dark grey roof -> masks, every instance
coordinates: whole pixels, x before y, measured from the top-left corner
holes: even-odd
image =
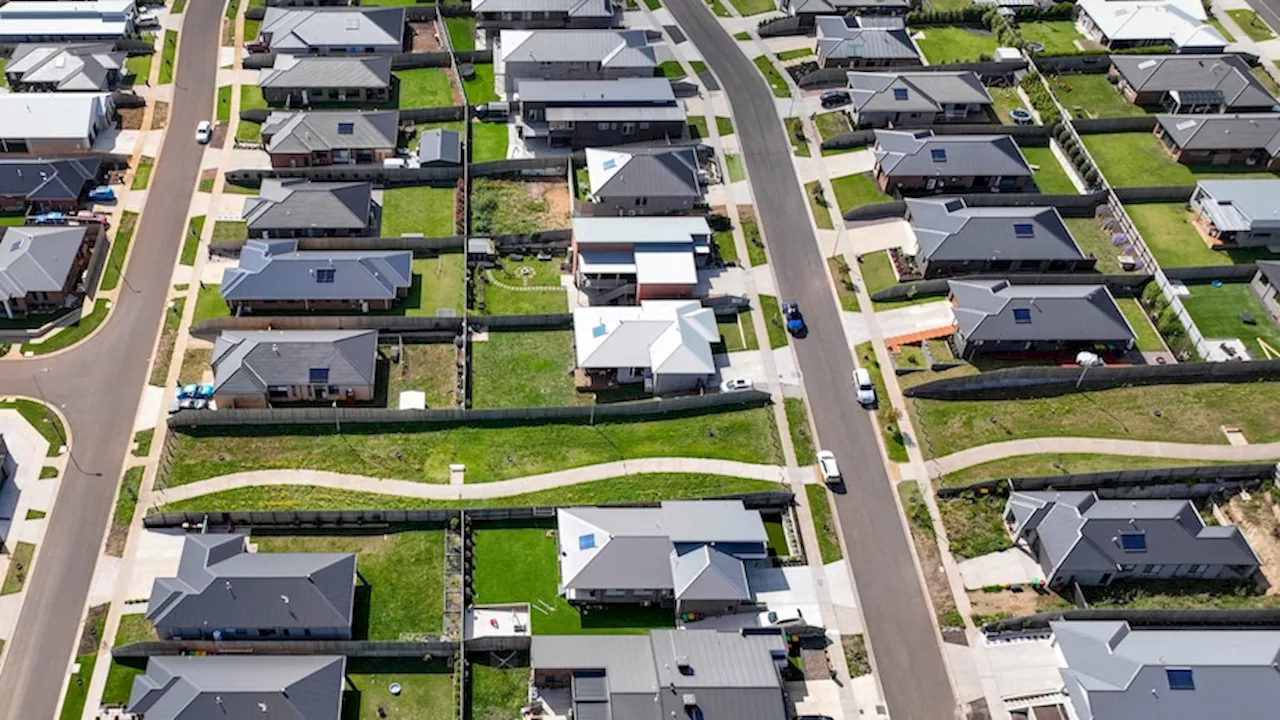
[[[900,18],[867,18],[832,16],[824,16],[817,19],[817,31],[816,52],[820,60],[855,58],[892,59],[917,58],[919,54]],[[875,22],[878,20],[888,20],[892,22]]]
[[[1260,260],[1256,262],[1259,271],[1270,285],[1280,290],[1280,261],[1268,261]]]
[[[271,138],[266,146],[267,153],[275,154],[303,154],[333,150],[370,149],[393,149],[397,146],[399,111],[386,111],[326,110],[322,111],[272,111],[261,129],[263,136]]]
[[[412,253],[408,251],[296,251],[296,240],[248,240],[242,249],[239,266],[225,270],[220,288],[223,298],[229,301],[282,300],[394,300],[400,290],[410,288],[412,280]],[[334,270],[331,282],[317,282],[317,270]]]
[[[966,340],[1026,342],[1044,341],[1091,342],[1121,342],[1134,339],[1134,333],[1106,287],[1102,285],[1012,285],[1006,280],[974,280],[970,281],[949,281],[957,330]],[[1031,322],[1017,322],[1014,311],[1030,310]]]
[[[299,386],[319,384],[349,388],[371,386],[375,383],[377,354],[377,330],[303,331],[270,331],[223,331],[216,340],[211,361],[216,392],[234,394],[250,394],[265,393],[271,386]],[[312,370],[325,370],[326,382],[318,383],[312,381]]]
[[[1056,209],[1052,207],[967,207],[961,198],[906,199],[910,221],[918,242],[920,256],[929,261],[948,260],[1077,260],[1085,257],[1075,242]]]
[[[224,629],[287,628],[349,628],[352,622],[356,560],[352,553],[246,553],[247,535],[212,533],[186,535],[176,577],[156,578],[145,616],[159,628],[198,628],[210,632]]]
[[[569,17],[586,18],[594,17],[601,18],[609,18],[615,14],[614,4],[609,0],[471,0],[471,8],[474,13],[512,13],[535,12],[566,13]]]
[[[1112,65],[1136,92],[1209,91],[1220,92],[1227,107],[1267,107],[1277,105],[1277,100],[1251,73],[1247,64],[1236,54],[1212,55],[1170,55],[1154,56],[1117,54],[1112,57]]]
[[[1264,113],[1213,115],[1159,115],[1156,119],[1166,135],[1180,148],[1186,150],[1236,150],[1265,149],[1272,157],[1280,153],[1280,114]]]
[[[242,214],[250,236],[266,230],[304,230],[308,229],[362,231],[368,227],[372,206],[372,186],[367,182],[313,182],[303,179],[266,178],[262,182],[259,196],[246,198]]]
[[[421,133],[418,154],[420,162],[424,165],[435,163],[455,165],[461,164],[462,158],[461,136],[458,132],[442,129],[435,129]]]
[[[703,194],[698,175],[698,163],[693,149],[686,147],[627,147],[623,148],[587,148],[585,152],[591,195],[603,199],[618,197],[681,197],[700,198]]]
[[[934,136],[930,130],[906,131],[877,130],[875,155],[877,163],[887,175],[912,177],[929,176],[999,176],[1003,177],[1030,176],[1032,173],[1016,143],[1009,135],[960,135]],[[942,151],[941,159],[934,159],[934,150]]]
[[[991,104],[992,100],[976,73],[970,71],[940,72],[919,71],[915,72],[849,72],[846,76],[853,106],[858,112],[937,112],[942,110],[944,104]]]
[[[674,550],[670,558],[675,597],[684,600],[707,600],[711,601],[730,600],[748,601],[752,598],[745,567],[741,560],[707,545],[699,545],[694,549],[682,554]]]
[[[261,34],[268,38],[272,52],[291,52],[305,54],[312,48],[342,47],[373,48],[379,51],[399,52],[406,22],[404,7],[369,7],[361,8],[339,7],[306,8],[284,7],[267,7],[260,29]]]
[[[100,91],[109,89],[108,75],[111,70],[122,71],[127,53],[114,51],[112,43],[72,44],[22,44],[17,45],[3,72],[7,75],[18,74],[22,83],[54,84],[58,91]]]
[[[45,201],[73,201],[78,199],[98,177],[102,160],[92,157],[45,160],[41,159],[0,161],[0,197],[24,197],[28,202]]]
[[[134,678],[128,711],[151,720],[227,720],[231,718],[263,718],[293,720],[340,720],[346,658],[331,656],[236,656],[152,656],[147,663],[147,673]]]
[[[669,79],[659,77],[648,78],[626,78],[602,80],[557,80],[523,79],[517,80],[516,94],[521,102],[597,105],[612,104],[670,104],[676,101]]]
[[[389,87],[391,82],[390,56],[330,57],[302,57],[290,55],[277,55],[272,67],[261,70],[258,81],[259,87],[302,88],[354,88],[373,89]]]
[[[789,5],[791,12],[798,14],[838,14],[843,15],[863,8],[872,9],[909,9],[912,5],[911,0],[790,0]]]
[[[501,51],[506,62],[569,63],[599,63],[601,68],[657,68],[656,47],[648,42],[646,31],[621,29],[576,30],[541,29],[537,30],[504,30],[501,34]]]
[[[31,292],[57,292],[63,289],[81,246],[84,242],[87,228],[83,226],[13,226],[6,229],[0,237],[0,299],[20,298]]]

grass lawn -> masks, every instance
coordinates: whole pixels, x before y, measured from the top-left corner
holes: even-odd
[[[247,229],[245,221],[237,221],[217,220],[214,225],[211,237],[212,241],[229,240],[239,240],[247,237]]]
[[[103,634],[108,606],[102,605],[91,608],[79,641],[75,662],[78,666],[78,672],[72,674],[69,679],[59,720],[77,720],[83,715],[94,667],[98,658],[97,649]]]
[[[107,318],[111,301],[104,299],[99,299],[95,303],[91,312],[84,315],[73,324],[61,330],[41,343],[22,345],[23,352],[31,351],[36,355],[41,355],[57,351],[71,346],[88,336]]]
[[[216,119],[220,122],[229,122],[231,114],[232,93],[234,86],[230,85],[222,86],[217,89],[216,112]]]
[[[441,68],[416,68],[418,69],[398,70],[394,74],[398,80],[398,107],[402,109],[410,109],[453,106],[452,88],[448,74]]]
[[[792,149],[793,154],[799,157],[810,157],[811,153],[802,120],[799,118],[784,118],[784,124]]]
[[[131,185],[131,190],[146,190],[149,184],[150,179],[154,166],[154,158],[144,156],[140,158],[134,174]]]
[[[830,203],[826,198],[820,182],[816,180],[804,185],[805,193],[817,227],[821,229],[834,229],[829,207]]]
[[[136,457],[146,457],[149,453],[154,437],[154,429],[146,429],[135,433],[133,441],[138,446],[132,450],[132,454]]]
[[[1025,41],[1041,43],[1044,47],[1043,54],[1053,55],[1077,53],[1081,50],[1075,45],[1075,40],[1084,38],[1076,29],[1074,22],[1070,20],[1056,20],[1019,23],[1018,29]]]
[[[57,415],[49,411],[45,405],[36,401],[21,399],[0,402],[0,409],[17,411],[50,445],[46,457],[55,457],[59,455],[59,447],[64,444],[65,431],[60,420]]]
[[[716,16],[721,17],[731,17],[731,15],[721,2],[721,0],[707,0],[708,5]]]
[[[454,217],[455,188],[449,187],[417,186],[390,188],[383,192],[383,214],[380,234],[385,237],[397,237],[403,234],[420,233],[427,237],[446,237],[455,233]]]
[[[993,56],[998,44],[993,34],[985,29],[980,29],[954,26],[928,26],[919,28],[912,28],[912,32],[922,32],[924,37],[916,41],[919,47],[931,65],[944,64],[952,62],[977,62],[981,56]]]
[[[715,120],[718,132],[721,137],[726,137],[734,134],[734,127],[731,118],[723,116],[716,116]]]
[[[1054,76],[1046,78],[1048,85],[1059,101],[1070,114],[1078,118],[1112,118],[1142,116],[1148,114],[1142,107],[1129,103],[1104,74],[1082,74],[1080,75]]]
[[[507,159],[509,132],[506,124],[476,122],[472,124],[471,131],[472,136],[471,161],[477,163]]]
[[[1260,259],[1274,259],[1278,256],[1267,251],[1265,247],[1222,250],[1213,250],[1207,245],[1191,222],[1193,216],[1182,203],[1145,203],[1125,205],[1125,208],[1150,250],[1160,264],[1167,267],[1188,267],[1222,265],[1253,262]]]
[[[802,466],[816,464],[816,452],[813,435],[809,422],[805,401],[799,398],[784,398],[784,407],[798,464]]]
[[[727,175],[730,182],[738,182],[746,179],[746,175],[741,155],[731,153],[724,156]]]
[[[1237,583],[1184,579],[1173,580],[1141,579],[1117,581],[1108,586],[1082,588],[1091,609],[1115,609],[1119,608],[1135,610],[1154,609],[1280,609],[1280,595],[1262,595],[1252,582]]]
[[[258,552],[313,553],[356,553],[359,577],[356,587],[355,612],[352,629],[354,638],[373,640],[411,640],[417,635],[439,633],[442,627],[444,530],[429,530],[370,535],[268,536],[255,534],[252,539],[258,546]]]
[[[696,75],[700,75],[709,71],[709,68],[705,62],[696,60],[690,61],[689,62],[690,67]]]
[[[568,192],[568,185],[562,179],[560,183],[546,182],[523,182],[518,179],[477,178],[473,181],[471,201],[473,234],[531,233],[551,229],[565,228],[569,226],[568,207],[570,203],[564,202],[563,209],[554,206],[546,196],[552,193]]]
[[[893,268],[891,259],[887,251],[877,251],[859,256],[858,260],[862,277],[868,293],[873,294],[878,291],[899,283]]]
[[[753,216],[740,216],[740,224],[746,243],[748,251],[748,260],[751,267],[766,265],[768,261],[764,243],[758,223]]]
[[[718,320],[717,324],[721,334],[720,342],[725,346],[725,352],[754,351],[759,349],[758,342],[753,325],[751,311],[740,312],[732,321]]]
[[[190,218],[188,224],[188,231],[184,238],[180,258],[180,264],[190,266],[194,265],[196,261],[206,216],[202,215]]]
[[[1104,472],[1124,470],[1165,468],[1206,464],[1213,464],[1157,457],[1134,457],[1099,454],[1033,454],[1008,457],[998,460],[968,467],[940,478],[938,484],[942,487],[959,487],[993,479],[1046,476],[1076,473]]]
[[[159,68],[158,84],[162,85],[172,83],[175,70],[174,63],[175,63],[178,39],[178,31],[166,30],[164,35],[160,70]]]
[[[228,306],[221,296],[219,290],[219,285],[203,284],[198,292],[197,303],[192,322],[196,323],[202,320],[218,318],[230,317],[230,312]]]
[[[568,330],[524,330],[507,332],[490,332],[488,341],[474,343],[472,363],[472,395],[474,408],[519,407],[548,407],[590,404],[591,394],[576,392],[572,372],[574,357],[572,332]]]
[[[714,240],[719,254],[722,261],[727,264],[738,262],[738,255],[735,241],[731,230],[715,231]]]
[[[1136,345],[1139,351],[1148,352],[1158,352],[1167,350],[1160,336],[1137,299],[1133,298],[1118,298],[1117,304],[1136,334]]]
[[[710,137],[707,121],[705,117],[696,116],[688,119],[688,123],[691,139],[704,139]]]
[[[787,346],[788,339],[778,300],[775,296],[759,295],[760,309],[764,317],[771,350]]]
[[[734,34],[733,37],[735,40],[742,41],[750,41],[751,37],[748,32],[744,31],[739,32]]]
[[[1206,21],[1221,34],[1229,43],[1233,43],[1238,42],[1232,33],[1228,31],[1218,18],[1210,15]]]
[[[154,52],[145,54],[129,56],[125,62],[125,70],[127,74],[132,77],[131,82],[135,84],[142,83],[146,83],[149,79],[154,56]]]
[[[1228,9],[1227,13],[1245,33],[1250,39],[1256,42],[1262,42],[1276,38],[1275,32],[1250,9]]]
[[[1049,147],[1021,147],[1021,151],[1029,164],[1034,168],[1033,179],[1041,193],[1048,194],[1077,194],[1078,190],[1057,158]]]
[[[452,343],[432,343],[428,344],[404,344],[398,364],[387,361],[387,395],[388,407],[398,407],[400,392],[411,390],[425,392],[427,408],[454,408],[454,390],[456,374],[455,359],[456,351]],[[392,346],[383,346],[382,355],[389,357]]]
[[[490,63],[474,64],[474,77],[464,80],[463,84],[467,102],[472,105],[498,101],[500,99],[495,89],[494,66]]]
[[[1247,282],[1235,282],[1216,287],[1210,284],[1200,284],[1189,286],[1190,296],[1182,298],[1182,302],[1198,327],[1207,339],[1239,338],[1255,358],[1266,359],[1261,343],[1266,343],[1276,350],[1280,350],[1280,332],[1270,320],[1268,313],[1260,304]],[[1241,313],[1249,313],[1254,319],[1253,324],[1247,324],[1239,318]]]
[[[669,60],[661,63],[659,67],[660,74],[664,77],[670,79],[678,79],[686,77],[686,73],[679,61],[675,60]]]
[[[126,546],[128,532],[133,519],[145,468],[140,466],[127,469],[123,474],[113,513],[112,520],[106,545],[106,552],[109,556],[121,557]]]
[[[1260,65],[1251,69],[1251,73],[1262,83],[1273,96],[1280,95],[1280,85],[1267,71],[1265,67]]]
[[[246,84],[240,86],[240,110],[259,109],[266,109],[268,105],[259,86]]]
[[[952,554],[961,559],[973,558],[1011,548],[1013,544],[1004,524],[1002,515],[1005,503],[1004,498],[988,495],[975,498],[962,498],[950,500],[939,500],[938,509],[949,540]]]
[[[788,61],[806,57],[814,56],[814,50],[807,48],[799,48],[778,53],[776,58],[780,61]],[[769,7],[770,10],[776,9],[773,7]]]
[[[841,110],[814,115],[813,120],[821,140],[826,140],[840,134],[851,131],[852,127],[846,113]]]
[[[521,717],[521,709],[527,704],[530,672],[528,668],[498,668],[473,662],[469,667],[471,683],[471,717],[480,720],[488,718],[514,718]]]
[[[475,49],[475,40],[476,34],[474,17],[463,16],[445,17],[444,19],[451,45],[454,51],[471,51]]]
[[[247,42],[260,37],[260,29],[263,21],[249,18],[246,17],[244,24],[244,37]]]
[[[201,382],[208,372],[211,379],[210,363],[212,356],[212,348],[188,348],[183,356],[180,368],[179,384],[188,384]]]
[[[805,485],[807,503],[812,516],[818,538],[819,550],[821,559],[824,564],[837,561],[843,558],[842,549],[837,535],[838,531],[831,510],[826,486],[814,484]]]
[[[772,0],[729,0],[741,16],[749,16],[776,10],[776,6]]]
[[[112,660],[108,670],[108,674],[102,697],[102,704],[122,705],[128,702],[134,678],[145,672],[145,660],[139,666],[125,665]],[[122,614],[112,647],[120,647],[134,643],[157,639],[153,626],[142,613]]]
[[[1086,255],[1091,254],[1098,259],[1095,267],[1099,273],[1121,274],[1125,272],[1121,267],[1118,260],[1119,250],[1111,243],[1110,233],[1102,229],[1094,218],[1063,218],[1064,223],[1079,247]]]
[[[864,205],[881,202],[886,202],[891,199],[879,190],[871,176],[865,173],[861,173],[837,178],[831,180],[832,187],[836,197],[836,203],[842,215],[850,210]]]
[[[842,311],[856,312],[860,310],[858,298],[844,257],[841,255],[832,257],[827,259],[827,264],[839,297]]]
[[[993,101],[992,108],[1000,123],[1008,125],[1014,124],[1009,111],[1016,109],[1027,109],[1026,105],[1019,96],[1016,88],[1002,87],[988,87],[987,90]]]
[[[399,718],[414,718],[418,720],[452,720],[457,701],[453,676],[443,665],[430,665],[416,661],[384,660],[353,660],[349,661],[343,692],[342,720],[377,720],[382,717]],[[389,689],[392,683],[400,684],[400,693],[394,696]]]
[[[0,589],[0,596],[13,594],[21,591],[30,572],[36,547],[33,543],[18,541],[9,551],[11,555],[11,561]]]
[[[139,216],[137,212],[129,211],[124,211],[121,216],[105,267],[103,268],[100,289],[104,290],[112,290],[117,287],[122,276],[129,247],[134,234]]]
[[[1143,186],[1190,186],[1203,179],[1224,178],[1274,178],[1276,174],[1218,166],[1189,166],[1176,162],[1165,151],[1153,134],[1144,132],[1091,135],[1084,135],[1082,139],[1101,170],[1111,184],[1118,187]]]
[[[549,261],[542,261],[527,255],[524,261],[516,262],[508,259],[500,260],[498,269],[486,271],[484,291],[485,313],[492,315],[506,315],[560,313],[568,312],[568,301],[565,290],[560,286],[560,264],[563,258],[558,256]],[[510,290],[492,282],[491,277],[504,285],[519,288],[555,288],[551,290]]]
[[[439,308],[452,308],[457,316],[461,316],[465,300],[465,256],[460,252],[444,252],[434,257],[414,258],[412,265],[413,277],[411,287],[402,308],[393,308],[388,314],[401,314],[410,317],[435,317]]]
[[[645,6],[651,11],[661,8],[661,0],[644,0]]]
[[[790,98],[791,94],[785,80],[780,72],[767,56],[762,55],[752,60],[763,75],[774,96],[780,98]]]

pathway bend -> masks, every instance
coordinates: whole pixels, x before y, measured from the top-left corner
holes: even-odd
[[[1172,460],[1186,460],[1258,462],[1280,459],[1280,442],[1244,445],[1200,444],[1076,437],[1049,437],[998,442],[965,449],[937,459],[927,461],[931,478],[977,465],[1010,457],[1038,454],[1095,454],[1140,457],[1166,457]]]

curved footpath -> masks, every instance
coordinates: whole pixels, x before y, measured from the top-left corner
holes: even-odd
[[[1280,458],[1280,442],[1243,445],[1198,444],[1075,437],[1049,437],[998,442],[965,449],[941,458],[927,461],[931,478],[980,464],[1021,455],[1074,453],[1145,457],[1166,457],[1171,459],[1240,462],[1257,462]]]
[[[718,475],[783,483],[788,482],[786,467],[721,460],[690,458],[646,458],[605,463],[502,481],[455,485],[378,478],[312,470],[266,470],[235,473],[166,489],[157,493],[162,503],[170,503],[219,492],[248,487],[279,485],[316,486],[335,489],[438,500],[488,499],[518,495],[636,474],[675,473]]]

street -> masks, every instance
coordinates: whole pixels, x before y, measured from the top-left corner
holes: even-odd
[[[1248,3],[1263,21],[1273,28],[1280,28],[1280,0],[1247,0]],[[1268,62],[1265,57],[1262,62]]]
[[[52,512],[54,518],[39,549],[15,633],[7,645],[8,659],[0,676],[0,719],[54,718],[81,627],[82,615],[105,534],[148,369],[179,248],[185,233],[188,207],[195,187],[203,148],[193,140],[197,121],[212,118],[218,45],[224,4],[210,0],[190,0],[186,7],[168,128],[135,236],[120,297],[107,321],[94,335],[69,350],[49,356],[5,361],[0,367],[0,395],[42,398],[65,413],[72,441],[72,456]]]
[[[774,97],[758,72],[702,0],[669,0],[665,5],[714,72],[730,100],[760,220],[781,299],[798,301],[811,330],[808,338],[793,341],[818,436],[844,469],[847,493],[834,498],[866,626],[867,638],[891,717],[897,720],[939,720],[958,717],[958,709],[941,654],[937,629],[917,573],[906,532],[883,461],[870,414],[859,407],[851,380],[854,364],[831,293],[826,266],[821,257],[792,160],[791,148],[775,108]]]

